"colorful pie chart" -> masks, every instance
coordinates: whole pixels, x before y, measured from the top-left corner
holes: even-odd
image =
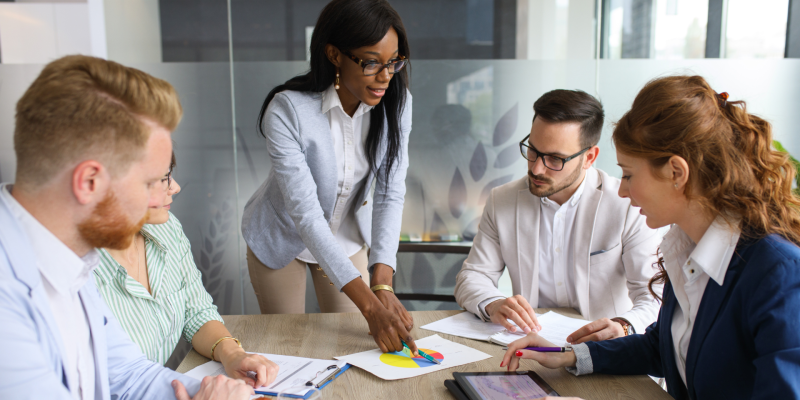
[[[411,357],[401,352],[392,352],[390,353],[385,353],[380,356],[380,361],[390,366],[404,368],[421,368],[435,366],[436,364],[429,361],[422,357]],[[443,355],[435,351],[427,349],[419,349],[437,360],[441,362],[444,358]]]

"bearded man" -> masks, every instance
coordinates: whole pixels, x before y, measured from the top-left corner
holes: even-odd
[[[101,297],[90,274],[100,260],[96,248],[126,248],[145,221],[148,207],[159,205],[163,197],[161,180],[169,167],[172,152],[171,135],[183,115],[177,93],[169,83],[120,64],[86,56],[68,56],[49,63],[17,103],[14,142],[17,164],[15,184],[0,184],[0,337],[4,346],[0,364],[0,399],[26,399],[41,398],[66,400],[147,399],[200,399],[247,399],[254,391],[243,382],[220,376],[198,382],[147,360],[137,345],[130,340]]]

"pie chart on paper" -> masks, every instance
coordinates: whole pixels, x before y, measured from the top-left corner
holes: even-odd
[[[422,357],[411,357],[401,352],[393,352],[382,354],[379,359],[383,363],[394,367],[407,368],[422,368],[436,366],[437,364],[431,362]],[[419,348],[424,352],[440,362],[444,359],[443,355],[432,350]]]

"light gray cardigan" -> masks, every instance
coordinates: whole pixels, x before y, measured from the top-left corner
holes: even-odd
[[[263,121],[272,168],[267,179],[247,202],[243,213],[242,234],[249,247],[262,263],[273,269],[283,268],[307,247],[334,284],[339,289],[360,275],[333,235],[329,225],[337,195],[338,181],[332,136],[328,119],[322,112],[322,94],[314,92],[283,91],[277,94],[269,104]],[[412,117],[412,98],[408,93],[400,124],[402,137],[399,158],[394,164],[389,180],[385,180],[386,121],[377,159],[380,165],[378,173],[370,172],[366,183],[356,195],[355,213],[360,233],[370,248],[369,267],[379,262],[396,268],[396,254],[398,249],[405,190],[405,180],[408,163],[408,143]],[[375,180],[374,205],[368,199],[373,180]]]

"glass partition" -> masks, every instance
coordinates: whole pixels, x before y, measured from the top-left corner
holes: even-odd
[[[597,96],[604,104],[607,118],[596,166],[615,176],[620,176],[610,138],[612,125],[629,107],[638,90],[650,79],[668,74],[701,74],[719,91],[727,91],[733,100],[746,99],[749,109],[774,123],[774,135],[790,152],[800,156],[800,141],[792,131],[800,122],[795,100],[800,74],[800,61],[789,59],[694,59],[706,36],[707,10],[683,0],[545,0],[535,3],[498,0],[394,1],[405,22],[411,42],[411,92],[413,96],[413,128],[409,144],[410,162],[401,237],[407,240],[470,241],[475,234],[490,189],[523,177],[527,167],[516,145],[530,130],[533,102],[545,92],[557,88],[580,89]],[[159,12],[136,13],[136,18],[159,18],[162,62],[124,61],[173,84],[182,98],[184,117],[174,136],[178,166],[174,177],[184,186],[172,209],[191,241],[193,258],[202,272],[205,285],[223,314],[259,313],[247,271],[244,242],[239,231],[244,204],[267,177],[270,169],[265,140],[256,131],[258,110],[270,89],[307,69],[305,50],[315,19],[327,0],[256,1],[252,0],[165,0],[151,3]],[[401,253],[398,257],[397,289],[410,293],[451,294],[464,254]],[[0,64],[0,179],[6,183],[14,179],[13,125],[15,103],[44,65],[40,64]],[[612,28],[611,38],[596,51],[591,32]],[[454,304],[418,301],[406,304],[412,309],[451,308]],[[317,311],[314,290],[308,287],[307,312]],[[555,26],[551,33],[541,29],[568,20],[568,28]],[[510,295],[510,284],[505,277],[500,288]],[[608,55],[612,58],[587,58],[592,52]],[[647,13],[651,20],[625,19]],[[554,43],[570,45],[570,51],[560,51]],[[730,1],[729,15],[733,16],[738,3]],[[115,18],[133,18],[133,14],[115,13]],[[127,52],[125,60],[137,60],[135,52]],[[734,41],[728,40],[728,56],[732,56]],[[727,33],[737,25],[731,18]],[[108,47],[116,44],[109,35]]]

